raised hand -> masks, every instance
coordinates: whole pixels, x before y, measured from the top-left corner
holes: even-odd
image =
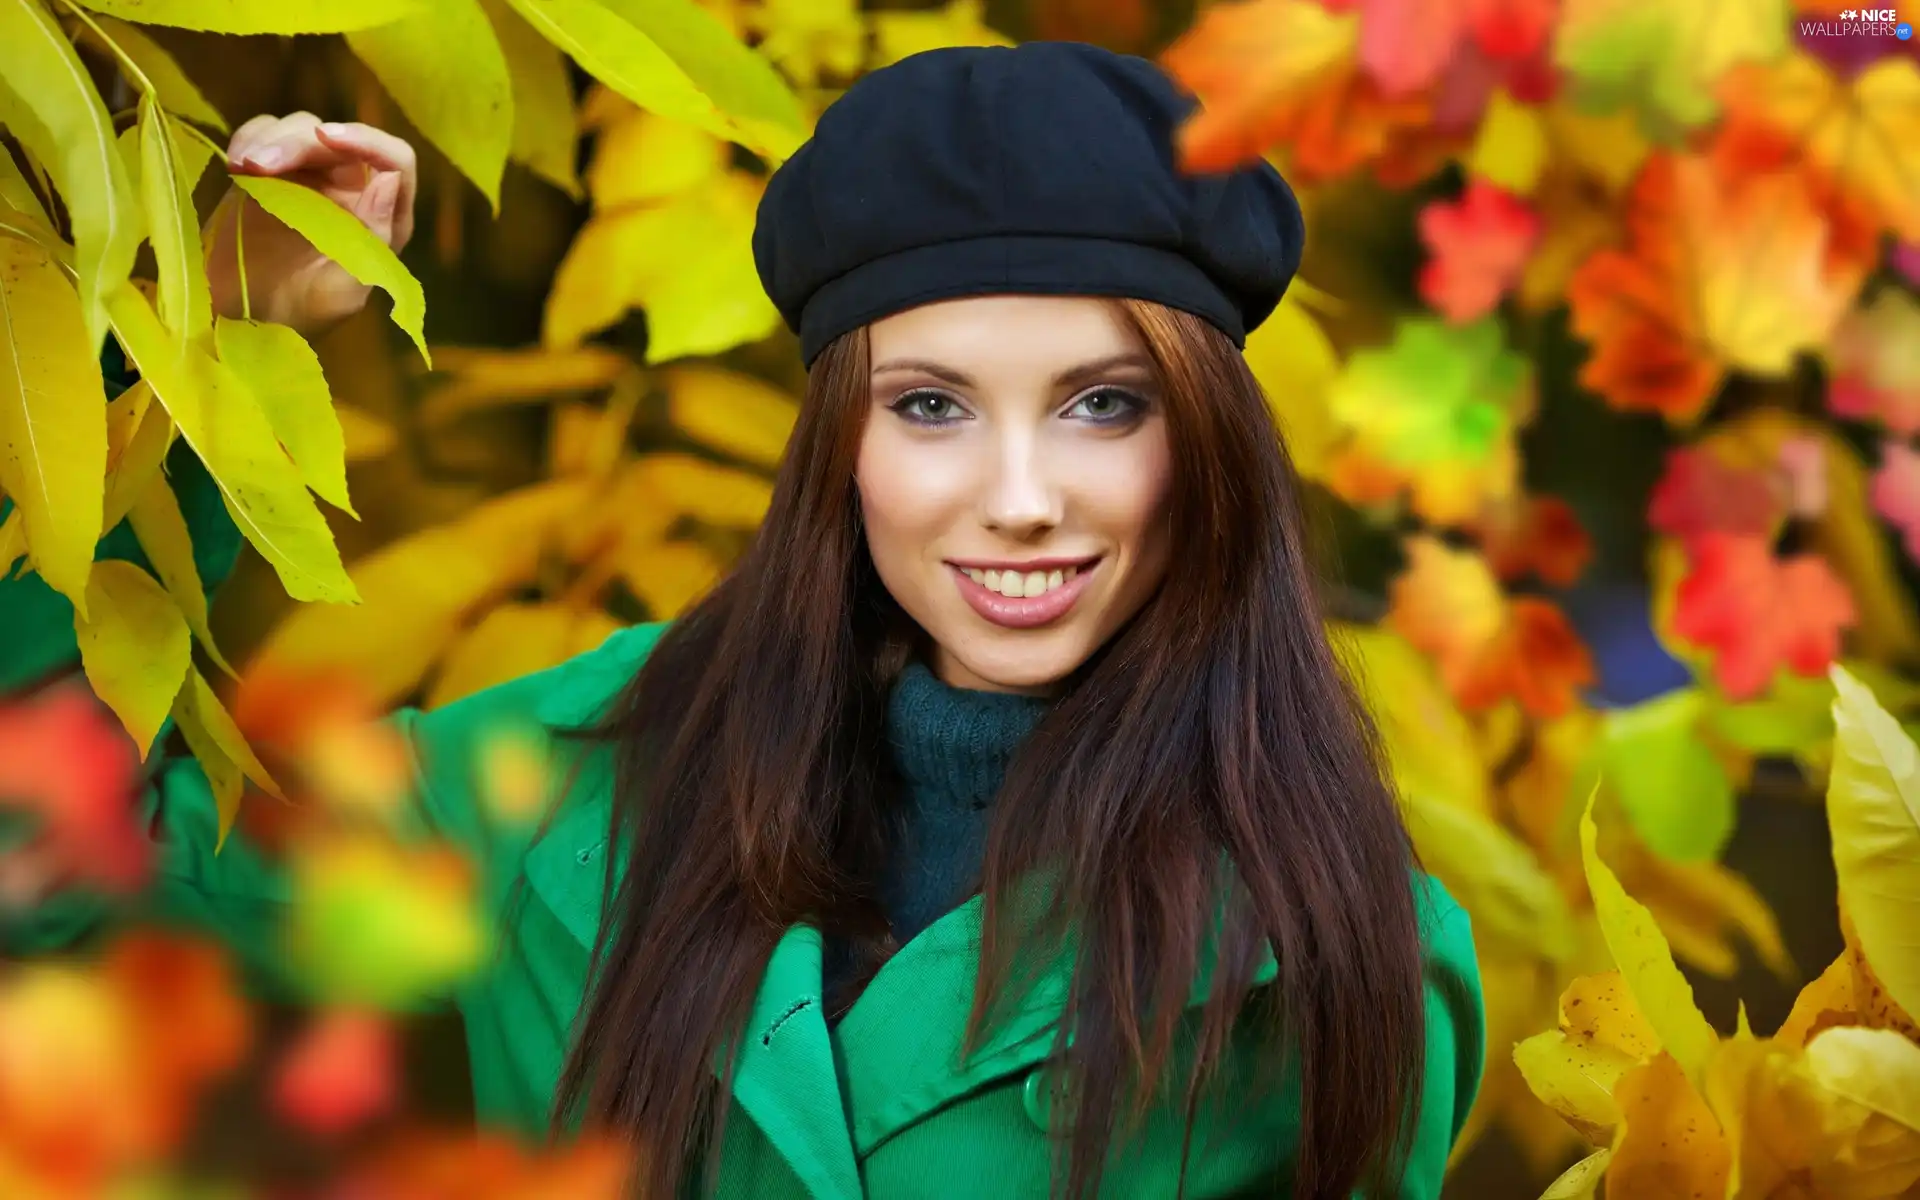
[[[312,113],[298,112],[284,116],[259,115],[237,128],[227,150],[233,173],[278,177],[310,187],[348,210],[396,252],[406,245],[413,231],[417,170],[415,153],[405,140],[363,123],[325,123]],[[242,315],[240,275],[235,255],[235,212],[244,212],[239,240],[244,255],[251,314],[257,319],[286,324],[311,337],[361,310],[371,290],[234,187],[221,201],[207,224],[208,270],[215,312],[228,318]]]

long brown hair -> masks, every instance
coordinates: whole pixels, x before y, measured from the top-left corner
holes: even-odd
[[[1011,766],[997,802],[986,856],[981,964],[966,1044],[976,1046],[1015,987],[1020,965],[1070,946],[1075,969],[1056,1043],[1075,1114],[1055,1171],[1055,1194],[1093,1195],[1112,1144],[1171,1086],[1189,1114],[1230,1047],[1294,1069],[1303,1117],[1290,1186],[1299,1198],[1344,1197],[1360,1182],[1385,1183],[1400,1166],[1416,1117],[1424,1054],[1422,966],[1408,843],[1368,720],[1328,646],[1304,540],[1299,487],[1259,387],[1232,343],[1200,319],[1152,304],[1122,300],[1161,372],[1174,465],[1175,568],[1145,607],[1074,675]],[[579,1119],[638,1139],[645,1196],[673,1197],[698,1164],[717,1159],[728,1100],[712,1064],[738,1037],[773,947],[789,925],[805,921],[869,949],[886,944],[876,889],[889,794],[883,776],[885,702],[909,623],[876,576],[863,537],[853,471],[869,401],[866,334],[856,330],[819,357],[762,528],[734,571],[669,628],[599,731],[615,745],[614,843],[629,852],[595,948],[593,979],[555,1101],[556,1128]],[[1217,956],[1184,1079],[1169,1079],[1182,1014],[1206,953]],[[1041,918],[1015,911],[1012,884],[1041,870],[1059,881]],[[1280,965],[1272,985],[1249,986],[1266,946]]]

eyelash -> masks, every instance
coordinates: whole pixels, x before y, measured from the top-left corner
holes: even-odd
[[[1118,399],[1126,405],[1126,410],[1113,416],[1087,418],[1091,424],[1103,426],[1119,425],[1136,419],[1148,409],[1146,400],[1125,389],[1114,386],[1096,387],[1076,398],[1068,411],[1078,407],[1087,401],[1099,397]],[[887,406],[908,421],[927,427],[944,427],[955,423],[956,418],[933,418],[915,415],[911,410],[915,403],[924,398],[935,398],[957,404],[947,393],[932,388],[916,388],[902,394]]]

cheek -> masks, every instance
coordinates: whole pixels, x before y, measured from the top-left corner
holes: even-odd
[[[1087,473],[1082,491],[1083,511],[1088,521],[1119,547],[1133,572],[1163,573],[1169,552],[1172,474],[1170,455],[1163,439],[1143,439],[1123,444],[1127,452],[1101,462],[1099,471]]]
[[[939,488],[933,487],[925,458],[909,440],[893,435],[881,424],[864,435],[857,465],[857,487],[870,553],[878,570],[891,586],[899,577],[904,565],[922,556],[936,538],[943,525],[945,508]]]

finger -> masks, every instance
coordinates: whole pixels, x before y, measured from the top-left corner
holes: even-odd
[[[269,126],[259,131],[234,164],[235,168],[248,173],[277,175],[304,167],[333,165],[331,152],[321,145],[312,131],[322,122],[315,114],[301,111],[278,118]]]
[[[389,246],[393,246],[397,212],[397,202],[402,176],[396,172],[386,172],[377,176],[363,192],[355,209],[355,214],[367,228]]]
[[[251,118],[235,129],[229,141],[227,151],[228,165],[234,165],[244,158],[247,150],[257,145],[267,131],[277,124],[280,118],[273,114],[260,114]]]
[[[321,141],[381,169],[397,172],[399,177],[388,241],[396,251],[405,247],[413,230],[413,209],[417,192],[418,165],[415,151],[408,142],[388,132],[360,123],[325,123],[315,131]]]

